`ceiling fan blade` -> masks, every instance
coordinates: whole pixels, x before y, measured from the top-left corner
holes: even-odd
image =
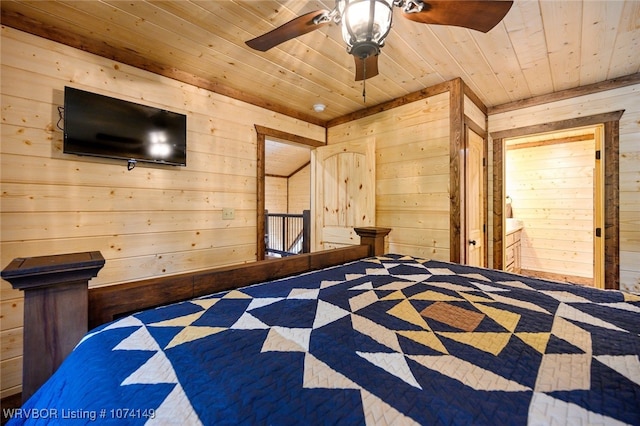
[[[504,17],[511,8],[513,1],[499,0],[459,0],[455,1],[447,0],[425,0],[423,11],[412,13],[403,13],[404,17],[413,21],[428,24],[449,25],[467,28],[483,32],[487,32],[497,25]]]
[[[324,15],[328,15],[330,12],[326,10],[318,10],[298,17],[267,33],[245,42],[249,47],[264,52],[279,44],[322,27],[330,22],[330,20],[323,20],[318,23],[316,18]]]
[[[378,75],[378,55],[369,56],[365,59],[363,59],[354,55],[355,64],[356,70],[355,77],[355,81],[361,81]]]

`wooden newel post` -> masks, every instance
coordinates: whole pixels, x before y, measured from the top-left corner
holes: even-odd
[[[16,258],[2,271],[1,277],[11,283],[12,287],[24,291],[24,327],[22,401],[26,401],[55,371],[66,357],[88,331],[88,281],[96,276],[106,261],[99,251],[88,252],[26,258]]]
[[[356,233],[361,239],[361,244],[370,245],[371,249],[369,255],[372,256],[377,256],[385,254],[385,238],[391,230],[390,228],[368,227],[353,228]]]

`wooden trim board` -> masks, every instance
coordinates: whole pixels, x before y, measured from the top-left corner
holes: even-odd
[[[604,228],[605,236],[605,271],[604,284],[606,289],[619,289],[620,282],[619,213],[619,121],[624,111],[614,111],[612,112],[513,129],[491,133],[493,140],[493,211],[493,251],[494,261],[493,268],[500,269],[504,268],[503,219],[504,179],[504,139],[514,137],[601,124],[604,124],[605,164],[605,224]]]
[[[640,83],[640,73],[637,73],[620,77],[588,85],[564,90],[534,97],[498,105],[488,108],[488,115],[493,115],[529,107],[591,94],[623,87]]]
[[[224,291],[262,282],[286,277],[300,273],[337,265],[369,256],[371,248],[368,244],[349,247],[256,262],[167,277],[155,278],[134,282],[89,289],[89,329],[132,313],[217,292]]]

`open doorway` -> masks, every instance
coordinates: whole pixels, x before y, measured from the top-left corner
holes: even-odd
[[[602,217],[603,226],[600,230],[594,229],[594,233],[599,232],[604,248],[604,255],[602,272],[604,288],[613,289],[618,289],[620,280],[619,257],[619,147],[619,121],[624,111],[617,111],[586,117],[582,117],[550,123],[546,123],[492,133],[493,143],[493,267],[497,269],[503,269],[507,267],[506,261],[507,245],[509,241],[505,236],[506,220],[506,206],[505,202],[507,194],[505,190],[505,139],[543,133],[556,132],[583,127],[602,125],[602,140],[600,153],[594,152],[594,155],[599,155],[602,161],[601,166],[603,179],[602,192],[600,196],[603,200]]]
[[[304,187],[304,168],[308,166],[311,149],[326,144],[323,142],[276,130],[256,125],[257,137],[257,230],[256,239],[257,243],[256,256],[257,260],[265,260],[267,253],[267,248],[265,237],[267,229],[267,218],[266,211],[269,206],[273,210],[288,210],[297,209],[305,202],[299,197],[304,197],[303,190],[291,198],[287,195],[283,198],[284,191],[278,191],[278,187],[282,185],[288,186],[294,181],[283,183],[280,176],[298,174],[299,179],[293,185]],[[306,196],[308,202],[310,198],[310,189],[307,181],[306,185],[309,192]],[[289,213],[285,212],[278,212],[283,219]],[[269,201],[267,204],[267,187],[269,187]],[[284,243],[284,241],[289,237],[282,237]]]
[[[311,147],[290,142],[282,142],[267,138],[265,144],[265,256],[271,258],[285,257],[291,255],[310,252],[311,239],[310,208],[311,203],[310,184],[310,165]]]
[[[504,233],[506,270],[529,276],[598,287],[602,287],[603,277],[602,263],[604,246],[601,236],[603,225],[603,184],[602,161],[596,153],[601,152],[603,125],[598,125],[505,139],[505,229]]]

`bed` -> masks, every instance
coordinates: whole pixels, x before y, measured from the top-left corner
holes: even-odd
[[[640,424],[640,295],[533,279],[505,272],[388,253],[271,281],[210,294],[124,316],[90,330],[51,378],[25,403],[9,424],[64,420],[71,423],[186,424],[492,424]]]

